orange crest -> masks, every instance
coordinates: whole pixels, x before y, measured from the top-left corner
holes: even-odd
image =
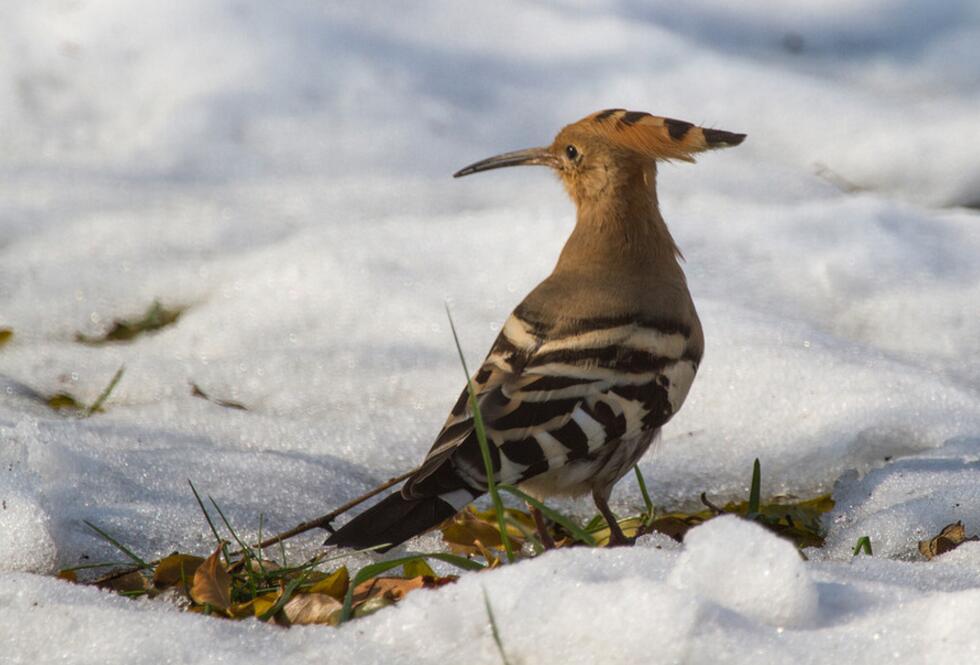
[[[689,122],[652,115],[645,112],[627,111],[623,109],[608,109],[590,115],[568,127],[596,133],[617,145],[655,160],[669,160],[674,159],[693,162],[692,154],[710,149],[735,146],[741,143],[747,135],[699,127]]]

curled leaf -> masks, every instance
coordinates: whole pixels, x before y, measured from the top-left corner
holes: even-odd
[[[231,606],[231,577],[219,560],[221,549],[220,546],[195,570],[193,584],[190,591],[190,595],[195,602],[202,605],[207,604],[226,612]]]
[[[930,560],[956,548],[964,542],[980,540],[977,535],[970,537],[966,536],[965,528],[960,520],[944,527],[938,535],[928,540],[919,541],[918,548],[925,558]]]
[[[153,584],[158,590],[179,585],[185,593],[189,592],[190,585],[194,579],[197,568],[205,562],[203,558],[186,554],[174,553],[161,560],[154,571]]]

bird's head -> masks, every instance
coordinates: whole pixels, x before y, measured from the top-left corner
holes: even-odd
[[[579,203],[601,196],[603,192],[614,190],[617,182],[624,182],[632,176],[642,176],[651,171],[656,161],[665,160],[694,161],[692,155],[703,150],[739,145],[746,135],[698,127],[688,122],[620,109],[609,109],[592,114],[562,129],[551,145],[505,153],[476,162],[456,172],[453,177],[460,177],[487,170],[518,165],[546,165],[556,171],[574,200]]]

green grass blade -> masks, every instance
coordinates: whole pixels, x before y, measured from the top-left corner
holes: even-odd
[[[481,587],[483,594],[484,602],[494,641],[500,654],[503,665],[510,665],[504,649],[490,601],[487,593],[485,587]]]
[[[201,510],[214,536],[219,547],[220,547],[224,550],[224,541],[220,536],[198,492],[190,479],[188,479],[188,483]],[[226,563],[230,564],[227,552],[223,551]]]
[[[756,458],[753,465],[753,471],[750,490],[750,494],[748,506],[748,513],[751,515],[758,514],[760,509],[761,501],[760,497],[761,493],[761,469],[760,460]]]
[[[560,524],[565,528],[578,540],[591,546],[597,545],[594,538],[587,532],[567,517],[548,507],[543,503],[515,487],[507,484],[501,484],[497,486],[499,490],[507,492],[531,505],[539,510],[551,520]]]
[[[109,383],[96,400],[85,411],[84,416],[89,417],[101,409],[102,405],[106,401],[121,379],[125,369],[125,365],[121,365],[115,373]]]
[[[863,553],[869,556],[873,556],[870,538],[869,536],[862,536],[857,541],[852,553],[852,556],[856,556],[863,551]]]
[[[451,314],[447,303],[446,310],[454,340],[464,372],[470,405],[473,413],[474,428],[481,451],[487,480],[487,490],[495,510],[502,543],[509,563],[513,562],[515,558],[513,548],[507,531],[505,514],[503,504],[498,493],[485,429],[475,392],[465,360]]]
[[[260,559],[258,560],[259,574],[255,573],[249,563],[250,559],[255,560],[254,552],[239,537],[220,507],[212,497],[208,495],[209,500],[216,510],[224,524],[241,549],[241,555],[245,564],[243,568],[248,579],[251,594],[251,598],[255,598],[259,580],[264,579],[266,575],[264,567]]]
[[[634,470],[639,488],[645,505],[646,513],[643,523],[643,527],[649,527],[652,523],[654,519],[654,506],[649,494],[648,489],[641,471],[638,465],[634,465]]]
[[[434,559],[444,561],[464,570],[473,571],[483,570],[484,566],[476,562],[466,558],[446,553],[433,553],[429,554],[415,554],[375,563],[361,568],[350,582],[344,600],[340,621],[342,623],[350,619],[353,608],[353,594],[356,587],[366,581],[383,573],[412,561]]]
[[[117,540],[107,533],[87,520],[83,520],[83,523],[98,534],[104,539],[136,563],[140,568],[147,569],[153,568],[150,565]]]

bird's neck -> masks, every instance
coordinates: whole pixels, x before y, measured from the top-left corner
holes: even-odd
[[[683,276],[678,261],[680,253],[659,211],[655,182],[655,166],[624,174],[618,179],[609,181],[595,197],[578,197],[576,226],[561,253],[555,272],[567,269],[620,269],[648,274],[652,271],[666,277]]]

